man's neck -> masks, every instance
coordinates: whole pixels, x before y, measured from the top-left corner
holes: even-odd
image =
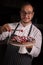
[[[21,21],[21,23],[24,27],[32,23],[31,21],[29,22],[25,22]]]

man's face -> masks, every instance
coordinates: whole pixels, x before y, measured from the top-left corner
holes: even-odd
[[[34,14],[33,9],[34,8],[30,5],[26,5],[24,6],[23,6],[20,12],[21,20],[26,23],[30,22],[32,19]]]

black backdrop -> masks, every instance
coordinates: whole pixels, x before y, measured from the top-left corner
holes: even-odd
[[[15,19],[15,20],[20,21],[18,20],[19,18],[19,13],[18,13],[21,5],[23,4],[21,3],[28,1],[29,2],[34,6],[35,10],[35,15],[36,23],[39,23],[42,24],[41,20],[42,22],[42,8],[41,10],[42,6],[42,1],[38,0],[22,0],[24,1],[20,0],[1,0],[0,3],[0,20],[1,22],[0,23],[4,24],[4,23],[9,22],[11,22],[10,19],[12,15]],[[39,22],[37,22],[37,21],[38,21]],[[1,25],[2,24],[0,24],[0,25]]]

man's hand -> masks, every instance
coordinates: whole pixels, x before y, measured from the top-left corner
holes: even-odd
[[[7,24],[3,24],[5,25],[1,26],[0,33],[7,31],[11,31],[11,29],[9,25]]]
[[[34,46],[32,45],[30,46],[26,46],[26,48],[32,48]]]

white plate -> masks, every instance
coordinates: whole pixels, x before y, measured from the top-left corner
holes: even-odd
[[[23,43],[24,44],[17,42],[15,42],[9,41],[9,44],[16,46],[29,46],[34,45],[35,41],[29,42],[25,42],[25,44]]]

